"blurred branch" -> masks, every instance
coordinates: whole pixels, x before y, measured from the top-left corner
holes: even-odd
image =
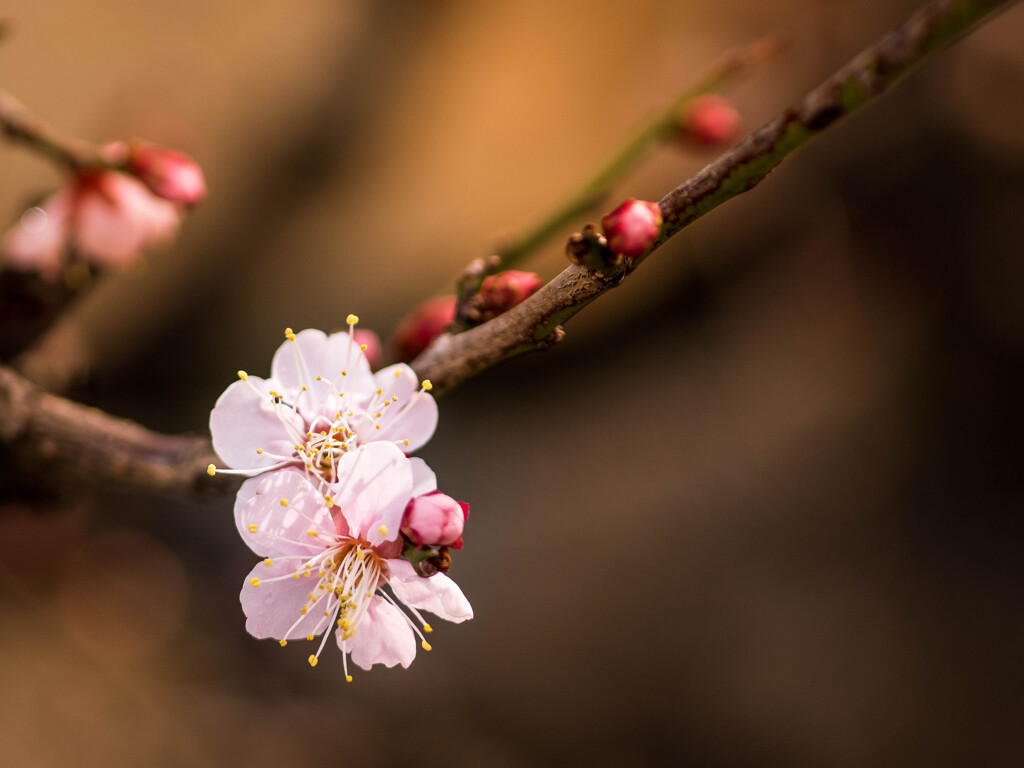
[[[510,268],[565,227],[601,203],[613,185],[633,167],[650,147],[673,137],[680,129],[683,108],[695,97],[717,89],[728,80],[774,56],[781,48],[781,42],[773,37],[765,37],[727,54],[716,67],[677,96],[672,103],[642,126],[625,142],[599,170],[555,210],[520,237],[498,249],[502,269]]]
[[[7,367],[0,367],[0,440],[11,446],[28,467],[36,467],[54,482],[64,482],[67,475],[85,479],[94,484],[126,490],[181,493],[231,491],[238,484],[227,476],[209,477],[206,466],[216,460],[208,439],[200,436],[171,436],[154,433],[129,420],[114,417],[98,409],[77,404],[48,393]]]
[[[533,350],[546,349],[562,337],[561,325],[603,293],[620,284],[648,255],[679,231],[719,205],[757,185],[790,153],[847,115],[886,92],[901,77],[932,54],[966,33],[972,26],[994,11],[1011,5],[1015,0],[933,0],[790,108],[660,200],[664,223],[660,237],[643,256],[601,272],[573,264],[528,300],[490,322],[456,335],[444,334],[411,363],[420,377],[430,379],[437,392],[459,383],[495,363]]]
[[[23,143],[58,162],[74,169],[89,166],[108,166],[94,145],[83,140],[60,135],[46,123],[33,115],[16,99],[7,92],[0,90],[0,126],[9,139]]]

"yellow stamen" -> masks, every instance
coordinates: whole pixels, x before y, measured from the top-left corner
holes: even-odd
[[[430,391],[433,387],[432,383],[429,379],[425,379],[422,383],[422,388],[426,391]]]
[[[247,527],[250,533],[254,533],[258,531],[258,525],[256,524],[251,524]]]
[[[432,646],[425,640],[424,639],[421,643],[421,648],[422,646],[423,650],[428,651],[432,650]]]
[[[242,370],[238,370],[237,373],[238,378],[243,381],[247,381],[248,377],[248,375],[246,371]]]
[[[261,581],[258,577],[254,577],[250,580],[250,584],[255,588],[260,586],[261,582]]]
[[[378,530],[379,530],[380,535],[386,537],[388,534],[388,529],[386,525],[381,525]]]
[[[289,341],[294,342],[296,337],[292,329],[287,327],[285,330],[285,336]]]
[[[210,476],[214,476],[216,473],[216,469],[215,465],[211,463],[212,464],[209,464],[207,468],[207,472]]]
[[[317,657],[314,655],[310,655],[309,659],[308,660],[311,667],[315,667],[317,665],[318,661]]]
[[[287,644],[287,640],[285,639],[283,639],[279,641],[279,645],[282,647],[286,646]]]
[[[346,319],[346,323],[351,326],[356,325],[359,321],[359,317],[353,314],[349,314]]]

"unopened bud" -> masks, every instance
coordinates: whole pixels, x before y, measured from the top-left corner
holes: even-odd
[[[402,532],[414,543],[430,546],[449,546],[460,543],[465,521],[469,507],[440,492],[434,492],[412,499],[406,508],[403,519]]]
[[[380,366],[382,355],[381,344],[378,336],[375,332],[365,329],[355,329],[353,332],[354,341],[362,347],[364,347],[363,352],[369,362],[371,370],[376,371]]]
[[[628,199],[613,211],[602,218],[602,226],[609,250],[628,258],[636,258],[649,248],[657,239],[660,234],[662,222],[661,209],[657,203]]]
[[[414,358],[428,346],[433,339],[445,332],[455,316],[456,300],[454,296],[438,296],[427,300],[414,309],[397,327],[392,337],[391,343],[399,359],[403,361],[408,361]]]
[[[486,277],[482,282],[479,296],[483,313],[492,316],[502,314],[523,301],[535,292],[542,284],[538,275],[534,273],[514,270],[508,270]]]
[[[197,163],[189,156],[179,151],[140,140],[130,141],[127,169],[144,183],[155,194],[162,198],[189,206],[199,203],[206,196],[206,184],[202,171]]]
[[[682,121],[682,127],[686,136],[702,144],[716,145],[731,142],[736,138],[740,123],[739,113],[724,97],[713,94],[705,94],[692,99],[686,106]]]

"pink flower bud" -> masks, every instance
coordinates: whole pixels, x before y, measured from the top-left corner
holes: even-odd
[[[731,142],[737,135],[740,123],[739,113],[724,97],[712,94],[705,94],[694,98],[688,103],[683,119],[683,128],[687,135],[699,143],[708,144],[719,144]]]
[[[363,351],[370,365],[371,370],[375,371],[379,369],[381,363],[382,355],[381,343],[377,334],[373,331],[362,329],[354,329],[353,334],[355,342],[364,348]]]
[[[399,325],[392,336],[391,343],[399,359],[403,361],[412,360],[429,345],[432,340],[444,332],[454,319],[456,308],[456,300],[454,296],[437,296],[429,299],[417,306]]]
[[[480,297],[484,312],[492,316],[502,314],[523,301],[535,292],[542,284],[538,275],[534,273],[514,270],[508,270],[487,277],[481,282]]]
[[[607,241],[607,247],[613,252],[629,258],[636,258],[649,248],[659,236],[662,223],[661,209],[657,203],[629,199],[613,211],[602,218],[602,228]]]
[[[130,143],[127,164],[128,170],[140,180],[155,194],[162,198],[189,206],[194,205],[203,200],[206,194],[206,183],[201,169],[194,160],[182,152],[140,140],[134,140]]]
[[[468,505],[439,492],[434,492],[410,500],[405,510],[402,527],[402,532],[414,543],[429,546],[448,546],[461,547],[461,539],[465,520],[468,515]]]

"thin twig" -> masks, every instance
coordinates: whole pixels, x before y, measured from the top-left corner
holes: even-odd
[[[63,136],[52,129],[48,124],[31,114],[20,102],[7,92],[0,90],[0,126],[10,139],[21,142],[56,161],[73,169],[92,166],[106,167],[110,165],[101,156],[96,146],[80,139]]]
[[[679,231],[719,205],[757,185],[789,154],[836,122],[886,92],[901,77],[936,51],[956,40],[987,15],[1012,4],[1015,0],[934,0],[782,114],[771,121],[659,201],[665,223],[660,236],[650,250],[639,258],[603,273],[579,266],[570,266],[525,302],[490,322],[457,335],[443,334],[411,363],[421,377],[430,379],[437,393],[460,382],[494,364],[526,352],[548,348],[561,337],[561,325],[603,293],[620,284],[646,257]]]

